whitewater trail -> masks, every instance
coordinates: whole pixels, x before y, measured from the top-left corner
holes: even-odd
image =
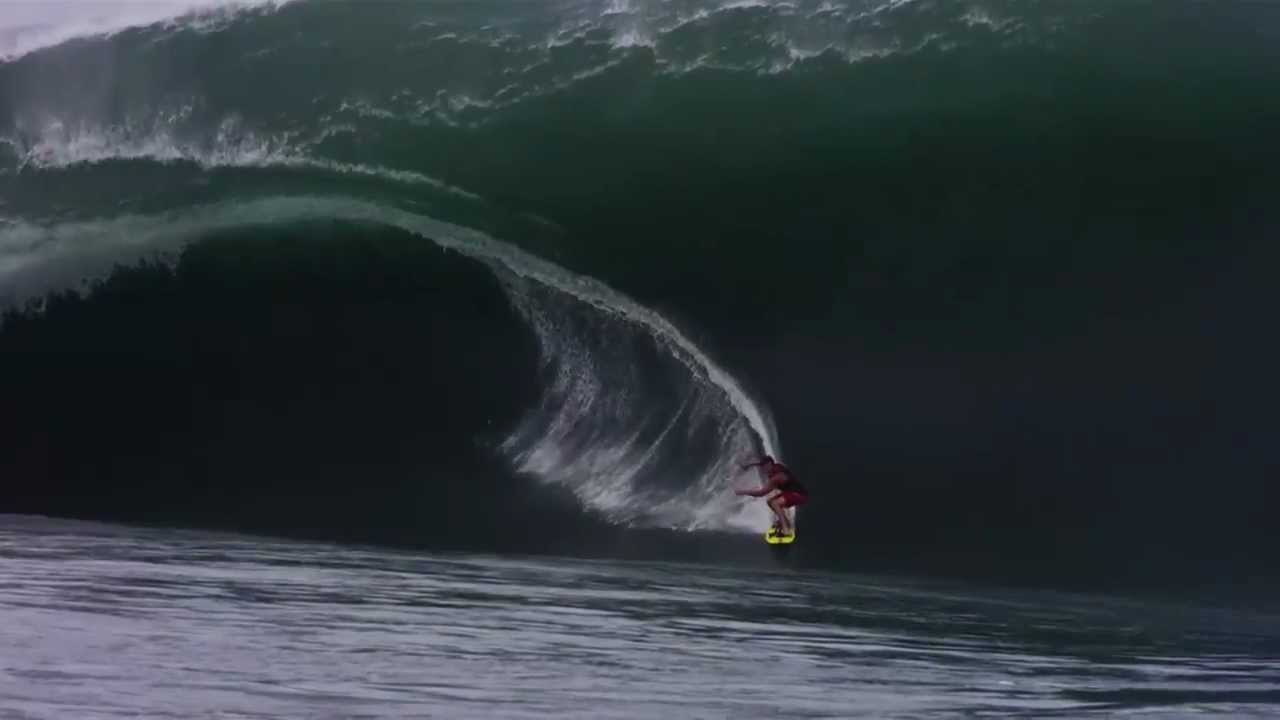
[[[657,497],[637,483],[639,470],[655,452],[656,443],[637,447],[635,436],[616,438],[566,460],[562,440],[564,424],[580,423],[584,410],[608,395],[589,363],[574,359],[572,341],[561,341],[547,316],[557,314],[556,308],[530,313],[529,292],[518,283],[505,283],[513,301],[534,327],[545,350],[564,356],[559,383],[548,391],[555,397],[558,389],[578,397],[577,403],[562,402],[547,425],[531,439],[508,443],[523,469],[566,483],[589,506],[618,521],[693,529],[758,530],[766,521],[762,507],[735,499],[724,485],[735,473],[734,463],[756,443],[735,428],[741,419],[764,451],[780,457],[775,429],[766,411],[749,396],[739,382],[666,318],[594,278],[577,274],[482,233],[393,207],[345,197],[280,197],[221,203],[156,215],[137,215],[45,226],[14,222],[0,228],[0,286],[26,298],[72,283],[89,272],[104,272],[124,257],[171,251],[210,233],[260,225],[286,224],[320,218],[400,228],[487,265],[500,274],[542,286],[647,333],[696,379],[696,385],[709,387],[733,409],[734,418],[718,418],[720,449],[712,463],[684,491]],[[695,387],[694,397],[673,416],[707,417],[717,403]]]

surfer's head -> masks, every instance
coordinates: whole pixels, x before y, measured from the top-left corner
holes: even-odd
[[[775,464],[774,458],[767,454],[763,454],[760,458],[756,464],[762,467],[768,468]]]

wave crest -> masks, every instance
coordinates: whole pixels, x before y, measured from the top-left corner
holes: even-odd
[[[79,38],[106,37],[125,30],[164,23],[209,31],[214,29],[240,11],[257,8],[276,9],[292,0],[149,0],[145,2],[93,2],[91,11],[85,2],[51,2],[6,7],[6,19],[0,21],[0,62],[9,62],[46,48],[54,47]]]

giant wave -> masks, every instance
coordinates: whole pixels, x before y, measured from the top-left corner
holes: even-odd
[[[1268,507],[1271,348],[1262,309],[1272,306],[1278,172],[1275,7],[1253,4],[872,0],[573,0],[557,3],[185,2],[103,5],[98,19],[50,15],[0,27],[0,301],[12,308],[0,357],[16,411],[0,417],[12,446],[0,471],[23,480],[23,510],[105,517],[112,497],[77,493],[116,484],[156,503],[148,519],[176,519],[169,509],[269,507],[265,521],[364,538],[396,516],[409,534],[451,524],[450,509],[511,501],[511,512],[469,521],[472,541],[513,532],[573,540],[598,522],[624,545],[647,528],[758,530],[766,514],[729,493],[742,454],[781,448],[815,493],[802,549],[842,563],[1049,574],[1228,573],[1253,561],[1223,550],[1274,545],[1255,509]],[[156,441],[129,434],[132,405],[169,418],[193,407],[206,416],[175,428],[133,417]],[[288,469],[313,449],[314,486]]]

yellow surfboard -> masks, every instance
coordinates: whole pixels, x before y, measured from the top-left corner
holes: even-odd
[[[794,532],[789,535],[776,535],[771,527],[770,530],[766,532],[765,537],[766,542],[772,545],[789,544],[795,541],[796,536]]]
[[[772,545],[789,544],[795,541],[796,535],[796,513],[794,507],[790,511],[790,518],[793,532],[789,535],[783,535],[775,534],[774,529],[772,526],[765,532],[765,539],[767,543]]]

